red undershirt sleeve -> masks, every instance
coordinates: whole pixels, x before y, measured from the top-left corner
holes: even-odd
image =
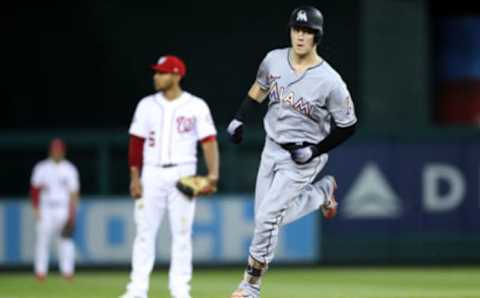
[[[136,167],[139,169],[143,168],[142,167],[143,159],[143,148],[145,139],[134,135],[130,135],[129,146],[128,158],[129,162],[129,167]]]
[[[217,140],[216,139],[216,136],[214,135],[210,135],[212,136],[208,136],[200,140],[201,143],[207,143],[213,141]]]
[[[32,185],[30,188],[30,194],[32,201],[32,205],[34,208],[38,208],[39,207],[40,199],[40,193],[41,189],[40,187],[36,187]]]

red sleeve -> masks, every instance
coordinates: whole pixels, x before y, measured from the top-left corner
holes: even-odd
[[[216,141],[216,136],[214,135],[210,135],[212,136],[208,136],[199,141],[202,143],[206,143],[214,141]]]
[[[38,208],[39,207],[40,197],[40,193],[41,189],[40,187],[36,187],[32,185],[30,188],[30,194],[32,201],[32,205],[34,208]]]
[[[128,158],[129,160],[129,166],[131,167],[135,166],[141,169],[143,161],[143,148],[145,139],[134,135],[130,135],[129,146]]]

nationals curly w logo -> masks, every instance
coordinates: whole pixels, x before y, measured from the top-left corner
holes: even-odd
[[[177,131],[180,133],[184,133],[189,132],[193,130],[194,123],[194,119],[193,117],[189,117],[181,116],[176,118],[177,127]]]

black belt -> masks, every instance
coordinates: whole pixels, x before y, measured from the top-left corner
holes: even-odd
[[[279,145],[284,149],[288,151],[294,150],[299,148],[303,148],[304,147],[314,145],[315,147],[315,144],[307,142],[292,142],[294,143],[289,143],[277,144]]]
[[[170,163],[168,164],[164,164],[160,166],[163,168],[167,168],[174,167],[178,166],[178,164]]]

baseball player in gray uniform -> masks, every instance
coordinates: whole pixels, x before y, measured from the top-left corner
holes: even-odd
[[[320,209],[324,217],[329,219],[335,216],[337,208],[334,192],[336,188],[336,182],[333,176],[325,176],[316,182],[312,182],[328,161],[328,151],[342,143],[354,133],[357,120],[355,115],[353,103],[346,85],[339,74],[323,59],[317,53],[317,46],[320,42],[323,34],[323,17],[319,10],[310,6],[301,6],[292,12],[289,23],[291,42],[291,47],[273,50],[268,53],[260,65],[256,79],[227,130],[232,142],[239,144],[242,140],[243,130],[247,115],[269,96],[268,110],[264,118],[266,138],[257,177],[255,193],[255,225],[253,238],[250,246],[248,262],[243,279],[230,298],[256,298],[260,296],[261,279],[274,255],[280,226],[294,221],[316,210]]]

